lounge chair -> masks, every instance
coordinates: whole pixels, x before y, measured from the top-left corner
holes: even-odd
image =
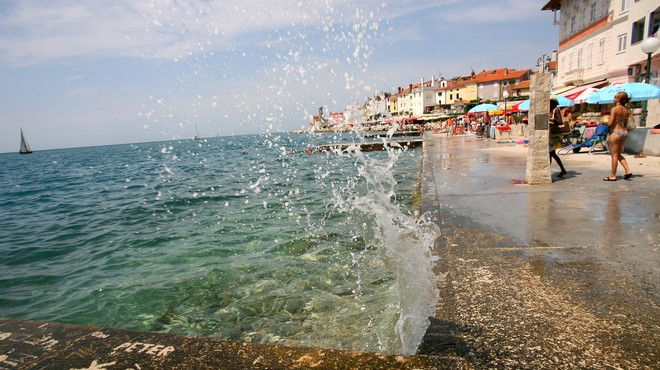
[[[610,152],[606,145],[605,146],[609,132],[609,126],[603,124],[599,124],[596,128],[592,136],[588,139],[579,145],[580,150],[582,147],[589,148],[589,154],[594,150],[596,145],[600,144],[604,149],[605,151]],[[574,150],[575,153],[579,152],[579,150],[576,151]]]
[[[565,153],[572,151],[577,154],[580,151],[582,143],[584,142],[584,136],[586,129],[586,125],[579,125],[574,128],[572,132],[562,138],[562,140],[566,145],[556,151],[560,155],[562,150],[567,152]]]

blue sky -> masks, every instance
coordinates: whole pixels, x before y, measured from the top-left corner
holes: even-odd
[[[367,0],[329,0],[315,1],[263,0],[235,1],[167,0],[157,1],[2,0],[0,6],[0,152],[17,152],[21,126],[34,150],[191,138],[197,129],[202,137],[285,131],[303,127],[320,105],[331,111],[342,111],[345,107],[379,91],[390,91],[438,74],[448,78],[485,69],[507,67],[519,69],[534,68],[538,58],[558,48],[558,27],[552,25],[552,13],[540,10],[547,0],[424,0],[411,1]]]

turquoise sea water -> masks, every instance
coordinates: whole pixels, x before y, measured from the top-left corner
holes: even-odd
[[[316,144],[352,140],[349,134],[270,134],[33,152],[29,155],[0,153],[0,316],[201,336],[211,336],[241,341],[413,354],[425,330],[437,298],[428,247],[438,234],[434,225],[413,217],[412,201],[419,181],[421,151],[377,152],[354,155],[324,153],[306,154],[303,150]]]

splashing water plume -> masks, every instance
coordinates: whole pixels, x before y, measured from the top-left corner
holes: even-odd
[[[396,270],[396,291],[397,297],[395,314],[391,319],[396,322],[393,327],[381,327],[379,335],[380,350],[391,353],[414,354],[422,339],[429,324],[429,317],[433,316],[438,299],[437,282],[432,269],[436,257],[432,256],[430,249],[439,234],[439,228],[423,214],[417,221],[413,216],[404,214],[396,200],[396,192],[397,182],[393,175],[393,168],[406,149],[390,145],[385,137],[384,142],[387,153],[386,159],[371,158],[359,150],[359,146],[349,147],[349,153],[355,157],[359,164],[358,173],[365,182],[351,181],[343,191],[335,193],[335,204],[341,211],[351,215],[351,224],[362,226],[366,248],[377,248],[386,252],[384,257]],[[396,129],[395,125],[386,136],[390,138]],[[362,138],[363,131],[358,129],[358,137]],[[359,112],[353,112],[354,118],[359,116]],[[363,120],[356,126],[362,127]]]
[[[157,57],[173,59],[176,63],[172,68],[179,74],[175,85],[182,91],[180,99],[155,94],[144,107],[143,117],[162,130],[164,135],[176,137],[178,132],[192,132],[191,126],[199,124],[203,132],[215,132],[220,135],[233,134],[236,126],[258,124],[266,134],[280,131],[290,120],[303,120],[309,117],[307,104],[316,107],[337,96],[350,96],[355,102],[370,88],[361,77],[367,72],[369,59],[382,22],[377,14],[387,6],[383,3],[344,1],[328,1],[309,4],[310,12],[303,3],[285,1],[274,7],[252,4],[206,3],[199,8],[186,2],[168,3],[153,2],[146,18],[151,20],[148,31],[170,46],[168,52]],[[387,142],[397,129],[396,122],[383,140],[387,149],[387,158],[381,159],[364,155],[356,144],[349,151],[356,161],[359,178],[352,174],[340,179],[332,178],[332,170],[318,168],[316,180],[320,186],[333,186],[335,209],[349,215],[346,227],[355,228],[364,240],[365,251],[354,252],[352,268],[357,270],[356,300],[366,299],[361,293],[367,280],[378,281],[379,277],[370,275],[367,265],[375,261],[391,267],[396,273],[389,310],[380,317],[370,311],[372,327],[365,327],[364,331],[377,330],[378,350],[395,353],[413,354],[420,343],[437,301],[436,282],[431,268],[433,260],[429,249],[438,234],[437,226],[422,217],[418,220],[402,211],[396,196],[397,183],[392,170],[405,149]],[[260,194],[266,182],[288,184],[291,173],[279,177],[273,168],[266,168],[267,174],[257,179],[239,192]],[[241,27],[270,28],[264,39],[237,40],[231,30],[237,21]],[[359,142],[365,139],[364,118],[358,106],[346,110],[346,121],[355,123],[353,132]],[[223,63],[223,52],[243,56],[245,61],[241,66]],[[249,81],[234,81],[231,76],[246,68],[254,68]],[[275,58],[260,57],[260,47],[275,51]],[[191,35],[189,43],[175,42],[180,34]],[[224,71],[220,80],[211,72],[219,68]],[[287,148],[280,146],[280,157],[287,157]],[[229,123],[223,126],[217,122],[219,116]],[[383,109],[378,115],[386,118],[390,114]],[[218,86],[222,86],[223,96],[218,99]],[[229,106],[234,113],[219,111]],[[168,126],[173,120],[178,125],[173,129]],[[228,23],[218,23],[216,19],[225,19]],[[262,203],[266,209],[272,199]],[[310,231],[315,221],[308,221]],[[292,196],[287,202],[296,203]]]

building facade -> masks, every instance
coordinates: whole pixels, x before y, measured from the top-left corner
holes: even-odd
[[[555,22],[559,27],[558,69],[553,82],[553,93],[568,93],[590,87],[600,87],[611,84],[630,82],[643,82],[647,74],[646,68],[648,55],[641,50],[641,43],[649,37],[659,37],[658,32],[660,25],[660,3],[656,0],[551,0],[541,9],[554,11]],[[648,102],[646,123],[652,125],[660,122],[660,99],[655,99]],[[659,85],[658,72],[660,68],[660,53],[656,52],[651,56],[650,83]]]
[[[660,3],[656,0],[551,0],[542,9],[555,11],[555,22],[559,27],[558,69],[553,84],[553,91],[558,92],[574,87],[578,87],[600,82],[607,84],[642,81],[646,73],[647,54],[641,51],[641,42],[657,33],[660,26]],[[653,55],[651,71],[651,83],[658,84],[658,71],[660,67],[660,55]]]

